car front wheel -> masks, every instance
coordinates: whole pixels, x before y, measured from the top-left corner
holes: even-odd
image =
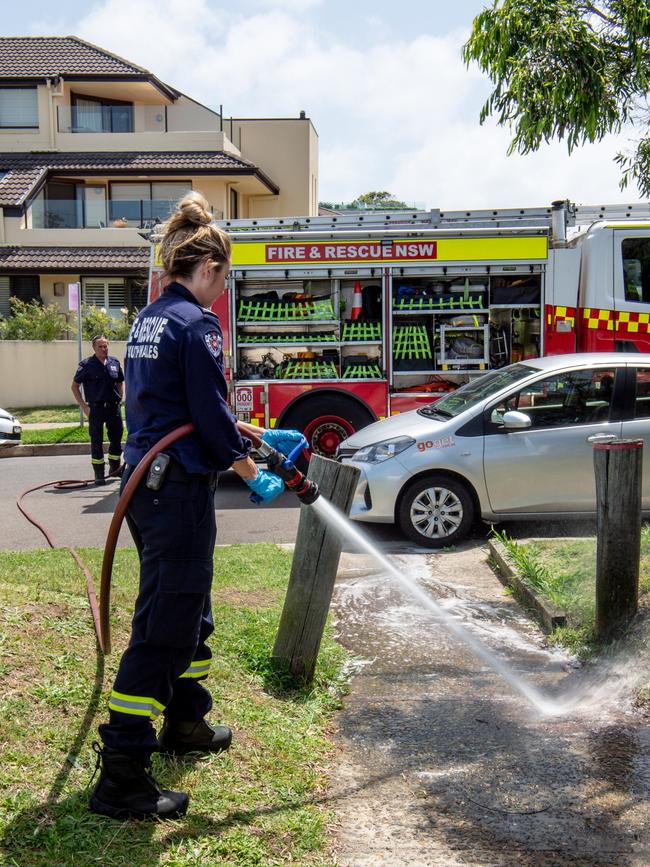
[[[417,480],[407,488],[400,501],[397,514],[397,522],[402,532],[418,545],[431,548],[439,548],[456,544],[467,536],[473,523],[475,510],[472,497],[466,485],[455,478],[433,474]]]

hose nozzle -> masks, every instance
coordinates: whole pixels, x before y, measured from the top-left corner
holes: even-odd
[[[256,448],[259,453],[267,462],[268,469],[282,478],[287,488],[295,494],[302,503],[310,506],[318,497],[320,492],[317,484],[308,478],[296,468],[293,459],[307,444],[306,440],[294,449],[288,457],[275,449],[262,440]]]

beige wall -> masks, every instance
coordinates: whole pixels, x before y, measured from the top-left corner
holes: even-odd
[[[78,362],[77,341],[42,342],[38,341],[0,341],[0,407],[15,407],[68,405],[75,403],[70,387]],[[110,342],[109,352],[123,363],[125,342]],[[87,341],[83,343],[83,357],[92,354],[92,349]]]
[[[294,215],[317,216],[318,156],[318,138],[309,119],[238,119],[233,122],[233,140],[240,145],[242,156],[260,166],[280,187],[280,195],[275,197],[251,196],[248,200],[248,217]],[[230,133],[230,122],[226,126]],[[316,201],[313,197],[316,189]]]

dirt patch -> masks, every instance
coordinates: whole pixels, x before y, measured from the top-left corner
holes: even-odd
[[[257,610],[273,607],[277,602],[277,592],[270,590],[254,590],[246,591],[232,587],[220,588],[217,594],[217,600],[237,608],[246,608]]]

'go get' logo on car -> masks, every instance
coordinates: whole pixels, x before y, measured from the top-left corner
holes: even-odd
[[[429,440],[417,442],[417,447],[419,451],[423,452],[428,449],[439,448],[445,448],[455,446],[455,441],[453,436],[450,435],[433,440]]]

